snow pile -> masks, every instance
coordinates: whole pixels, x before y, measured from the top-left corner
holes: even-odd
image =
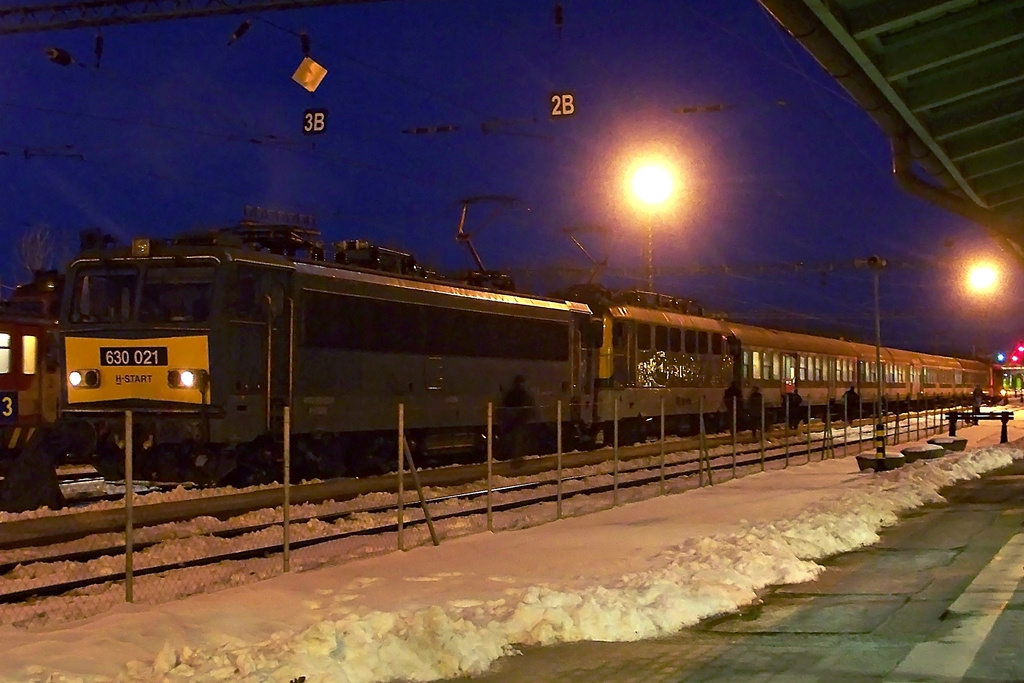
[[[424,681],[483,672],[499,657],[513,653],[516,645],[541,645],[582,640],[629,641],[665,635],[709,617],[733,611],[756,602],[760,591],[770,585],[811,581],[824,570],[815,560],[875,543],[880,529],[896,523],[900,513],[927,504],[941,504],[940,488],[1010,464],[1024,453],[1011,447],[992,447],[951,455],[941,460],[918,462],[896,471],[858,477],[792,519],[748,525],[738,532],[691,538],[642,561],[647,568],[601,585],[543,585],[522,589],[508,589],[491,599],[463,600],[440,594],[438,605],[422,605],[395,612],[370,611],[353,606],[341,590],[321,589],[321,600],[304,605],[316,615],[311,626],[280,631],[255,643],[226,637],[188,646],[165,645],[153,662],[131,661],[115,678],[43,672],[41,668],[22,680],[62,683],[68,681],[154,682],[159,681],[290,681],[304,675],[306,683],[337,682],[365,683],[398,679]]]

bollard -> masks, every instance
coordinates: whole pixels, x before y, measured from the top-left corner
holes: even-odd
[[[949,420],[949,437],[955,437],[956,435],[957,425],[959,418],[958,412],[954,410],[948,414]]]
[[[131,410],[125,410],[125,509],[126,517],[125,540],[125,598],[128,603],[133,603],[133,416]]]
[[[1012,413],[1004,413],[1000,416],[1001,422],[1000,444],[1008,443],[1008,422],[1012,417]]]

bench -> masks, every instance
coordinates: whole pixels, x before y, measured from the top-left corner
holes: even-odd
[[[971,411],[963,411],[953,410],[948,413],[949,425],[949,437],[956,437],[956,428],[958,419],[964,419],[965,421],[990,420],[1000,420],[1002,423],[1000,439],[1000,443],[1008,443],[1008,421],[1015,419],[1012,411],[977,412]]]

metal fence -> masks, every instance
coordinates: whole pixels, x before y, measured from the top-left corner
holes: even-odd
[[[857,453],[873,446],[874,418],[853,418],[842,404],[800,406],[799,415],[786,408],[777,424],[762,406],[757,415],[744,415],[739,405],[724,413],[705,411],[702,402],[693,418],[693,434],[680,437],[680,423],[668,421],[664,399],[658,415],[625,419],[617,402],[603,443],[567,449],[567,406],[560,401],[535,406],[537,414],[554,416],[552,425],[536,432],[552,446],[548,455],[530,455],[509,445],[512,435],[502,407],[487,403],[465,409],[484,425],[471,480],[452,485],[453,468],[423,469],[438,462],[418,462],[408,436],[433,415],[412,413],[399,403],[390,429],[380,431],[360,455],[391,473],[330,482],[293,484],[292,411],[285,408],[279,482],[231,494],[251,500],[254,511],[230,510],[225,498],[203,497],[203,492],[180,489],[139,496],[132,472],[133,414],[125,413],[125,476],[123,501],[106,503],[84,516],[49,516],[0,522],[0,624],[31,628],[100,613],[123,601],[158,603],[368,555],[407,549],[462,535],[520,528],[662,495],[715,484],[751,473]],[[944,429],[944,409],[931,407],[922,411],[888,413],[884,422],[890,443],[920,439]],[[44,539],[17,549],[10,541],[21,528],[47,534]],[[174,522],[173,506],[200,505],[195,519]],[[83,540],[61,540],[77,528]],[[89,535],[87,521],[105,531]],[[709,434],[711,422],[723,428]],[[465,407],[447,407],[454,415]]]

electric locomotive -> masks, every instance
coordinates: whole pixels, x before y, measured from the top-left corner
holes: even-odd
[[[434,278],[407,255],[354,241],[335,244],[336,258],[329,262],[311,222],[300,217],[251,212],[237,228],[164,240],[135,239],[130,246],[117,247],[98,237],[70,264],[60,330],[65,370],[64,413],[90,423],[98,436],[98,468],[110,477],[122,476],[126,411],[133,411],[133,467],[141,478],[209,483],[279,480],[285,407],[290,405],[293,471],[299,476],[335,476],[385,470],[395,460],[398,405],[403,403],[409,447],[425,462],[447,462],[483,452],[489,402],[497,406],[518,375],[533,392],[538,429],[555,423],[556,402],[562,400],[570,427],[592,406],[591,382],[581,340],[591,317],[585,304],[484,289]]]

